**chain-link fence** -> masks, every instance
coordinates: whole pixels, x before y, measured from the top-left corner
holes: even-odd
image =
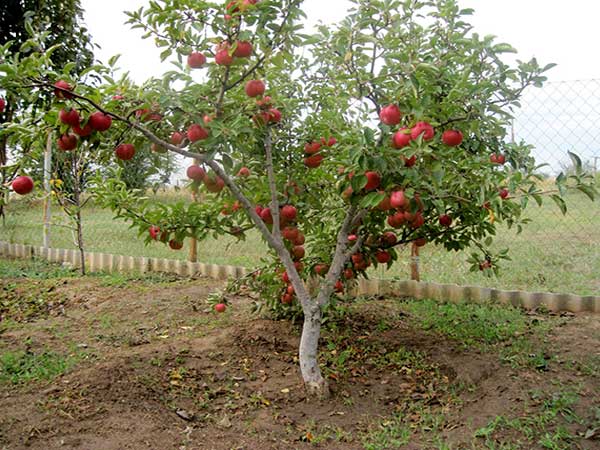
[[[539,164],[548,164],[539,171],[548,176],[549,189],[557,173],[573,171],[573,166],[567,152],[571,151],[580,156],[587,170],[594,172],[599,180],[600,158],[600,79],[547,83],[543,88],[527,90],[522,100],[522,108],[516,112],[513,129],[514,140],[522,140],[534,146],[533,154]],[[572,193],[567,198],[568,213],[564,216],[549,200],[542,208],[532,205],[528,208],[528,216],[532,221],[522,235],[509,234],[499,242],[508,247],[529,265],[543,264],[555,268],[554,278],[581,274],[580,283],[584,291],[600,292],[600,201],[591,202],[583,193]],[[547,278],[552,271],[547,272],[542,276]],[[540,279],[540,285],[548,280]]]

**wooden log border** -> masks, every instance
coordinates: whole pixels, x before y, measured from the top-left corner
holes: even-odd
[[[589,312],[600,313],[600,296],[580,296],[572,294],[513,291],[507,291],[483,287],[402,280],[360,279],[350,294],[357,296],[379,296],[410,297],[418,299],[431,299],[441,301],[469,301],[475,303],[495,303],[511,305],[528,309],[534,309],[542,307],[555,312]],[[169,259],[125,256],[93,252],[85,252],[86,264],[91,272],[136,272],[140,273],[155,272],[173,273],[183,276],[203,276],[218,280],[245,277],[251,270],[241,267],[189,262]],[[29,245],[15,244],[0,241],[0,256],[16,258],[42,258],[55,263],[67,263],[77,268],[80,263],[79,251],[72,250],[37,247]]]

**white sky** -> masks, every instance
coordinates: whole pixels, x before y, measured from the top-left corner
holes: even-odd
[[[550,80],[555,81],[596,78],[600,78],[600,60],[597,56],[597,45],[600,40],[600,28],[597,21],[600,16],[600,0],[571,0],[566,3],[561,0],[460,0],[461,6],[474,8],[476,12],[471,21],[481,34],[493,34],[517,48],[521,60],[536,56],[541,63],[555,62],[559,65],[549,73]],[[130,71],[136,81],[141,81],[149,75],[160,75],[168,65],[161,67],[156,49],[150,40],[142,41],[140,32],[130,30],[128,25],[124,25],[126,18],[122,11],[136,9],[148,3],[148,0],[82,0],[86,22],[95,41],[103,48],[95,53],[98,58],[105,61],[111,56],[118,53],[122,54],[120,66]],[[321,20],[327,24],[343,17],[350,3],[346,0],[304,0],[304,7],[311,23]]]
[[[596,47],[600,41],[600,28],[597,23],[600,16],[600,0],[571,0],[567,2],[560,0],[458,0],[463,8],[475,8],[475,14],[468,19],[480,34],[494,34],[500,41],[509,43],[519,51],[518,58],[526,61],[535,55],[541,64],[554,63],[559,65],[548,73],[549,81],[562,81],[600,79],[600,60]],[[548,97],[564,84],[551,85],[541,90],[531,89],[525,94],[522,110],[517,113],[514,126],[517,140],[524,139],[535,146],[534,154],[538,162],[550,163],[552,172],[558,172],[561,161],[568,161],[566,150],[575,151],[587,160],[600,155],[600,129],[596,126],[600,118],[600,81],[596,82],[564,85],[568,91],[559,95],[558,99]],[[151,76],[159,76],[171,67],[168,63],[160,64],[159,53],[150,40],[141,40],[141,31],[128,28],[123,10],[133,10],[147,4],[149,0],[82,0],[86,22],[95,42],[103,48],[96,51],[96,57],[103,61],[118,53],[123,54],[118,65],[129,72],[138,83]],[[348,0],[304,0],[304,8],[310,24],[335,22],[343,18],[350,4]],[[577,114],[566,117],[564,112],[567,105]],[[571,130],[568,125],[575,123],[577,130]]]

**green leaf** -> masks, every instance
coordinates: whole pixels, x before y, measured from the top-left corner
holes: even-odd
[[[554,201],[561,211],[564,216],[567,212],[567,207],[566,203],[563,198],[558,195],[554,194],[552,195],[551,196],[552,200]]]
[[[582,169],[582,162],[579,156],[576,154],[568,150],[568,154],[572,161],[577,174],[581,173]]]
[[[351,186],[354,192],[356,193],[362,190],[366,185],[368,181],[366,176],[364,175],[356,175],[352,177],[351,182]]]

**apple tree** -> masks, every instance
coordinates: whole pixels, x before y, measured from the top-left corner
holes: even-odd
[[[523,226],[522,212],[531,197],[540,203],[546,193],[564,209],[561,195],[569,185],[594,196],[595,191],[583,171],[557,179],[557,192],[543,193],[534,174],[538,168],[525,143],[507,143],[507,128],[524,88],[541,85],[550,66],[540,67],[536,61],[509,63],[504,54],[515,52],[511,46],[474,32],[466,20],[471,11],[460,9],[456,0],[355,0],[348,16],[335,27],[320,26],[310,35],[301,23],[304,16],[301,0],[234,0],[221,3],[186,0],[159,0],[129,15],[132,26],[140,29],[162,49],[161,58],[173,60],[173,69],[158,80],[152,79],[124,104],[113,99],[122,89],[120,81],[106,75],[101,86],[77,84],[64,74],[17,70],[7,76],[7,83],[35,88],[31,93],[54,90],[59,107],[85,108],[111,120],[123,135],[97,138],[119,158],[133,154],[141,138],[169,152],[190,158],[187,174],[192,189],[201,189],[201,203],[159,204],[130,189],[116,175],[96,184],[97,199],[139,228],[147,241],[160,240],[178,250],[184,238],[228,233],[241,238],[254,227],[269,246],[273,270],[266,275],[283,305],[299,304],[304,320],[299,348],[300,369],[308,392],[325,396],[329,390],[318,365],[318,346],[323,308],[372,265],[393,265],[398,245],[433,243],[453,251],[473,246],[481,251],[471,261],[475,270],[494,271],[505,254],[493,254],[488,247],[498,225]]]

